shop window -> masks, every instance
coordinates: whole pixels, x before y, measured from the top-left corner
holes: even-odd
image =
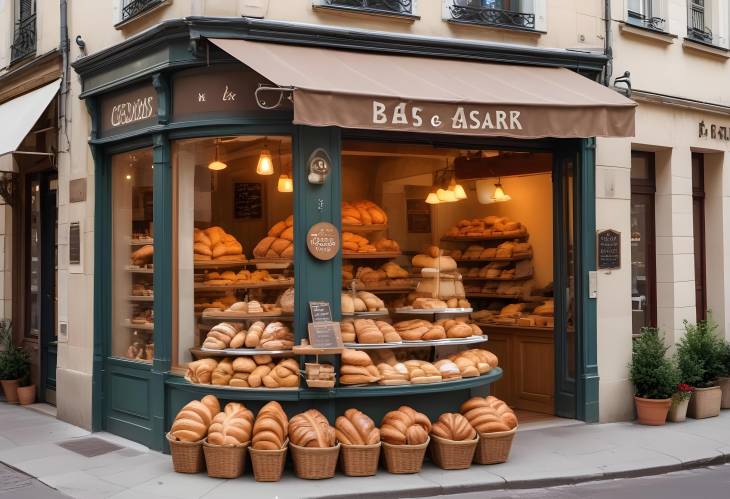
[[[13,40],[11,48],[11,63],[24,58],[27,56],[35,54],[37,37],[36,34],[36,0],[15,0],[15,22]]]
[[[713,39],[711,9],[711,2],[708,0],[687,0],[688,15],[687,32],[687,38],[704,43],[713,43]]]
[[[398,15],[413,15],[415,11],[415,0],[315,0],[315,5],[323,7],[354,11],[366,13]]]
[[[507,28],[516,28],[532,30],[536,29],[535,1],[530,0],[450,0],[448,7],[451,21]]]
[[[665,25],[666,21],[661,15],[663,8],[663,0],[629,0],[627,8],[627,22],[636,25],[655,30],[663,31],[667,28]]]
[[[692,153],[692,182],[693,216],[694,256],[696,308],[697,320],[699,321],[707,318],[706,252],[705,237],[705,199],[704,176],[704,155],[699,153]]]
[[[639,334],[642,327],[656,327],[657,321],[656,296],[655,191],[655,153],[632,151],[631,182],[631,276],[632,334]]]
[[[181,367],[192,360],[209,355],[209,350],[228,348],[254,348],[261,345],[252,342],[253,336],[243,343],[226,341],[221,345],[209,331],[224,322],[233,326],[234,332],[223,326],[224,334],[250,331],[260,326],[280,329],[278,340],[289,342],[285,346],[291,349],[294,287],[293,272],[293,188],[290,138],[278,136],[239,136],[193,139],[174,142],[173,147],[175,206],[174,233],[178,235],[174,251],[175,270],[173,288],[177,290],[176,323],[173,345],[174,364]]]
[[[139,17],[156,9],[161,6],[169,4],[172,0],[115,0],[115,6],[117,10],[115,14],[115,26],[118,26]]]
[[[153,334],[154,326],[154,300],[153,279],[154,275],[153,170],[151,149],[143,149],[112,156],[112,228],[113,232],[112,265],[113,286],[112,291],[112,333],[111,352],[113,356],[151,363],[154,352]]]

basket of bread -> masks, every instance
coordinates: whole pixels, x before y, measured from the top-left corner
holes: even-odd
[[[285,463],[288,444],[288,418],[280,404],[274,400],[266,404],[259,410],[253,427],[251,444],[249,451],[255,480],[261,482],[279,481],[282,475]]]
[[[461,413],[479,434],[479,442],[474,459],[477,464],[494,464],[503,463],[508,460],[514,436],[517,430],[518,424],[517,418],[513,410],[503,401],[493,396],[484,397],[473,397],[462,404],[460,408]]]
[[[340,462],[343,473],[348,476],[371,476],[377,473],[381,447],[380,432],[371,418],[357,409],[351,408],[336,419],[335,426],[336,436],[341,445]]]
[[[236,478],[244,474],[246,461],[246,452],[250,443],[254,419],[252,412],[239,402],[228,402],[223,411],[218,413],[213,419],[208,431],[208,435],[203,444],[203,448],[208,476],[217,478]]]
[[[431,423],[427,416],[407,406],[401,406],[396,410],[388,412],[382,420],[380,431],[383,444],[383,451],[386,468],[390,473],[399,474],[407,474],[420,472],[430,439]]]
[[[458,413],[443,413],[432,426],[431,433],[430,453],[432,461],[440,468],[448,470],[469,468],[473,460],[479,439],[476,431],[465,417]]]
[[[331,426],[325,416],[315,409],[311,409],[296,415],[289,420],[289,438],[295,472],[299,478],[308,479],[321,479],[332,478],[335,473],[340,447],[336,440],[335,428]]]
[[[177,414],[170,430],[166,436],[172,457],[174,471],[181,473],[199,473],[205,469],[205,464],[202,447],[205,438],[214,416],[220,412],[220,405],[218,399],[211,395],[207,395],[200,400],[194,400],[185,405]]]

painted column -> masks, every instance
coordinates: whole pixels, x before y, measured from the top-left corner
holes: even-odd
[[[705,230],[707,302],[708,308],[712,313],[713,320],[717,322],[726,339],[730,340],[730,274],[726,271],[730,266],[730,245],[728,241],[730,237],[730,216],[725,214],[730,214],[730,154],[724,153],[705,153]]]

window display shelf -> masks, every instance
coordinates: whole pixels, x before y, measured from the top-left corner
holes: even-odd
[[[293,356],[297,354],[292,350],[269,350],[249,348],[235,349],[227,349],[219,350],[203,348],[191,348],[190,352],[196,359],[200,358],[215,357],[228,357],[251,356],[260,355],[283,356]]]
[[[137,324],[130,322],[132,321],[128,319],[121,325],[124,327],[132,329],[144,330],[149,331],[153,331],[154,329],[154,325],[153,323],[149,323]]]
[[[154,268],[152,267],[137,267],[129,266],[124,269],[127,271],[134,274],[153,274],[154,272]]]
[[[356,291],[362,291],[379,294],[404,294],[409,293],[416,290],[416,285],[409,287],[396,287],[384,286],[378,287],[356,286]],[[348,290],[349,292],[352,288],[349,286],[343,284],[343,290]]]
[[[199,270],[213,270],[225,268],[236,268],[255,265],[251,260],[229,261],[218,261],[212,260],[210,261],[200,261],[194,262],[194,269]]]
[[[347,313],[343,312],[341,313],[342,317],[349,318],[365,318],[382,317],[386,317],[390,315],[389,310],[384,310],[373,311],[361,312]]]
[[[394,310],[395,313],[401,315],[464,315],[473,312],[473,308],[458,308],[424,309],[415,309],[411,307],[399,307]]]
[[[462,280],[467,281],[504,281],[508,282],[513,281],[519,281],[528,280],[533,278],[533,274],[522,276],[517,276],[510,278],[496,278],[480,277],[478,276],[474,277],[462,275]]]
[[[251,314],[234,311],[203,311],[201,318],[202,320],[219,321],[238,321],[261,320],[293,321],[293,314],[289,313],[275,312],[266,312]]]
[[[150,296],[144,295],[146,296],[133,295],[129,295],[131,296],[128,296],[127,300],[133,302],[152,302],[154,301],[154,297],[150,295]]]
[[[285,289],[294,285],[294,280],[287,280],[285,281],[273,281],[251,282],[245,282],[226,285],[207,285],[204,283],[196,283],[194,286],[195,291],[209,291],[228,290],[269,288],[270,289]]]
[[[287,268],[293,264],[293,259],[289,258],[255,258],[248,261],[258,266],[265,265],[280,265],[283,267],[269,267],[272,268]]]
[[[494,262],[503,263],[515,262],[529,259],[533,258],[532,252],[530,252],[507,258],[500,258],[496,257],[490,258],[472,259],[468,259],[460,258],[454,260],[458,263],[490,263]]]
[[[347,252],[343,252],[342,258],[346,260],[363,260],[386,259],[393,259],[398,257],[403,254],[399,252],[377,252],[365,253]]]
[[[474,321],[479,327],[494,328],[502,328],[506,329],[538,331],[553,332],[554,327],[546,326],[528,326],[513,324],[503,324],[488,322],[478,321]]]
[[[467,298],[479,298],[502,299],[518,299],[522,298],[522,295],[500,294],[487,293],[483,293],[473,292],[474,293],[467,292],[466,295]]]
[[[134,239],[130,240],[130,245],[133,246],[137,246],[154,245],[154,242],[152,238],[145,238],[143,239]]]
[[[440,241],[449,242],[463,242],[486,241],[499,241],[521,239],[525,239],[529,238],[529,233],[525,231],[521,231],[520,233],[505,235],[495,235],[473,236],[443,236]]]
[[[342,232],[361,233],[369,233],[385,231],[389,228],[387,224],[372,224],[368,225],[342,225]]]
[[[458,338],[438,340],[403,341],[398,343],[360,344],[362,343],[344,343],[345,347],[350,349],[363,350],[392,349],[415,348],[437,346],[471,345],[483,343],[488,341],[488,336],[483,335],[479,336],[474,336],[466,338]]]

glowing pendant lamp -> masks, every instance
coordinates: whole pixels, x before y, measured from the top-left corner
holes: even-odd
[[[209,169],[215,171],[219,171],[227,168],[227,164],[218,160],[218,150],[219,144],[216,140],[215,149],[215,155],[214,160],[208,166]]]
[[[434,192],[430,192],[427,197],[425,201],[428,205],[429,204],[433,205],[441,203],[436,193]]]
[[[258,162],[256,170],[257,174],[262,175],[273,175],[274,171],[273,160],[270,151],[266,147],[261,151]]]
[[[290,176],[286,174],[280,175],[278,180],[277,187],[278,192],[287,193],[293,192],[293,181]]]

